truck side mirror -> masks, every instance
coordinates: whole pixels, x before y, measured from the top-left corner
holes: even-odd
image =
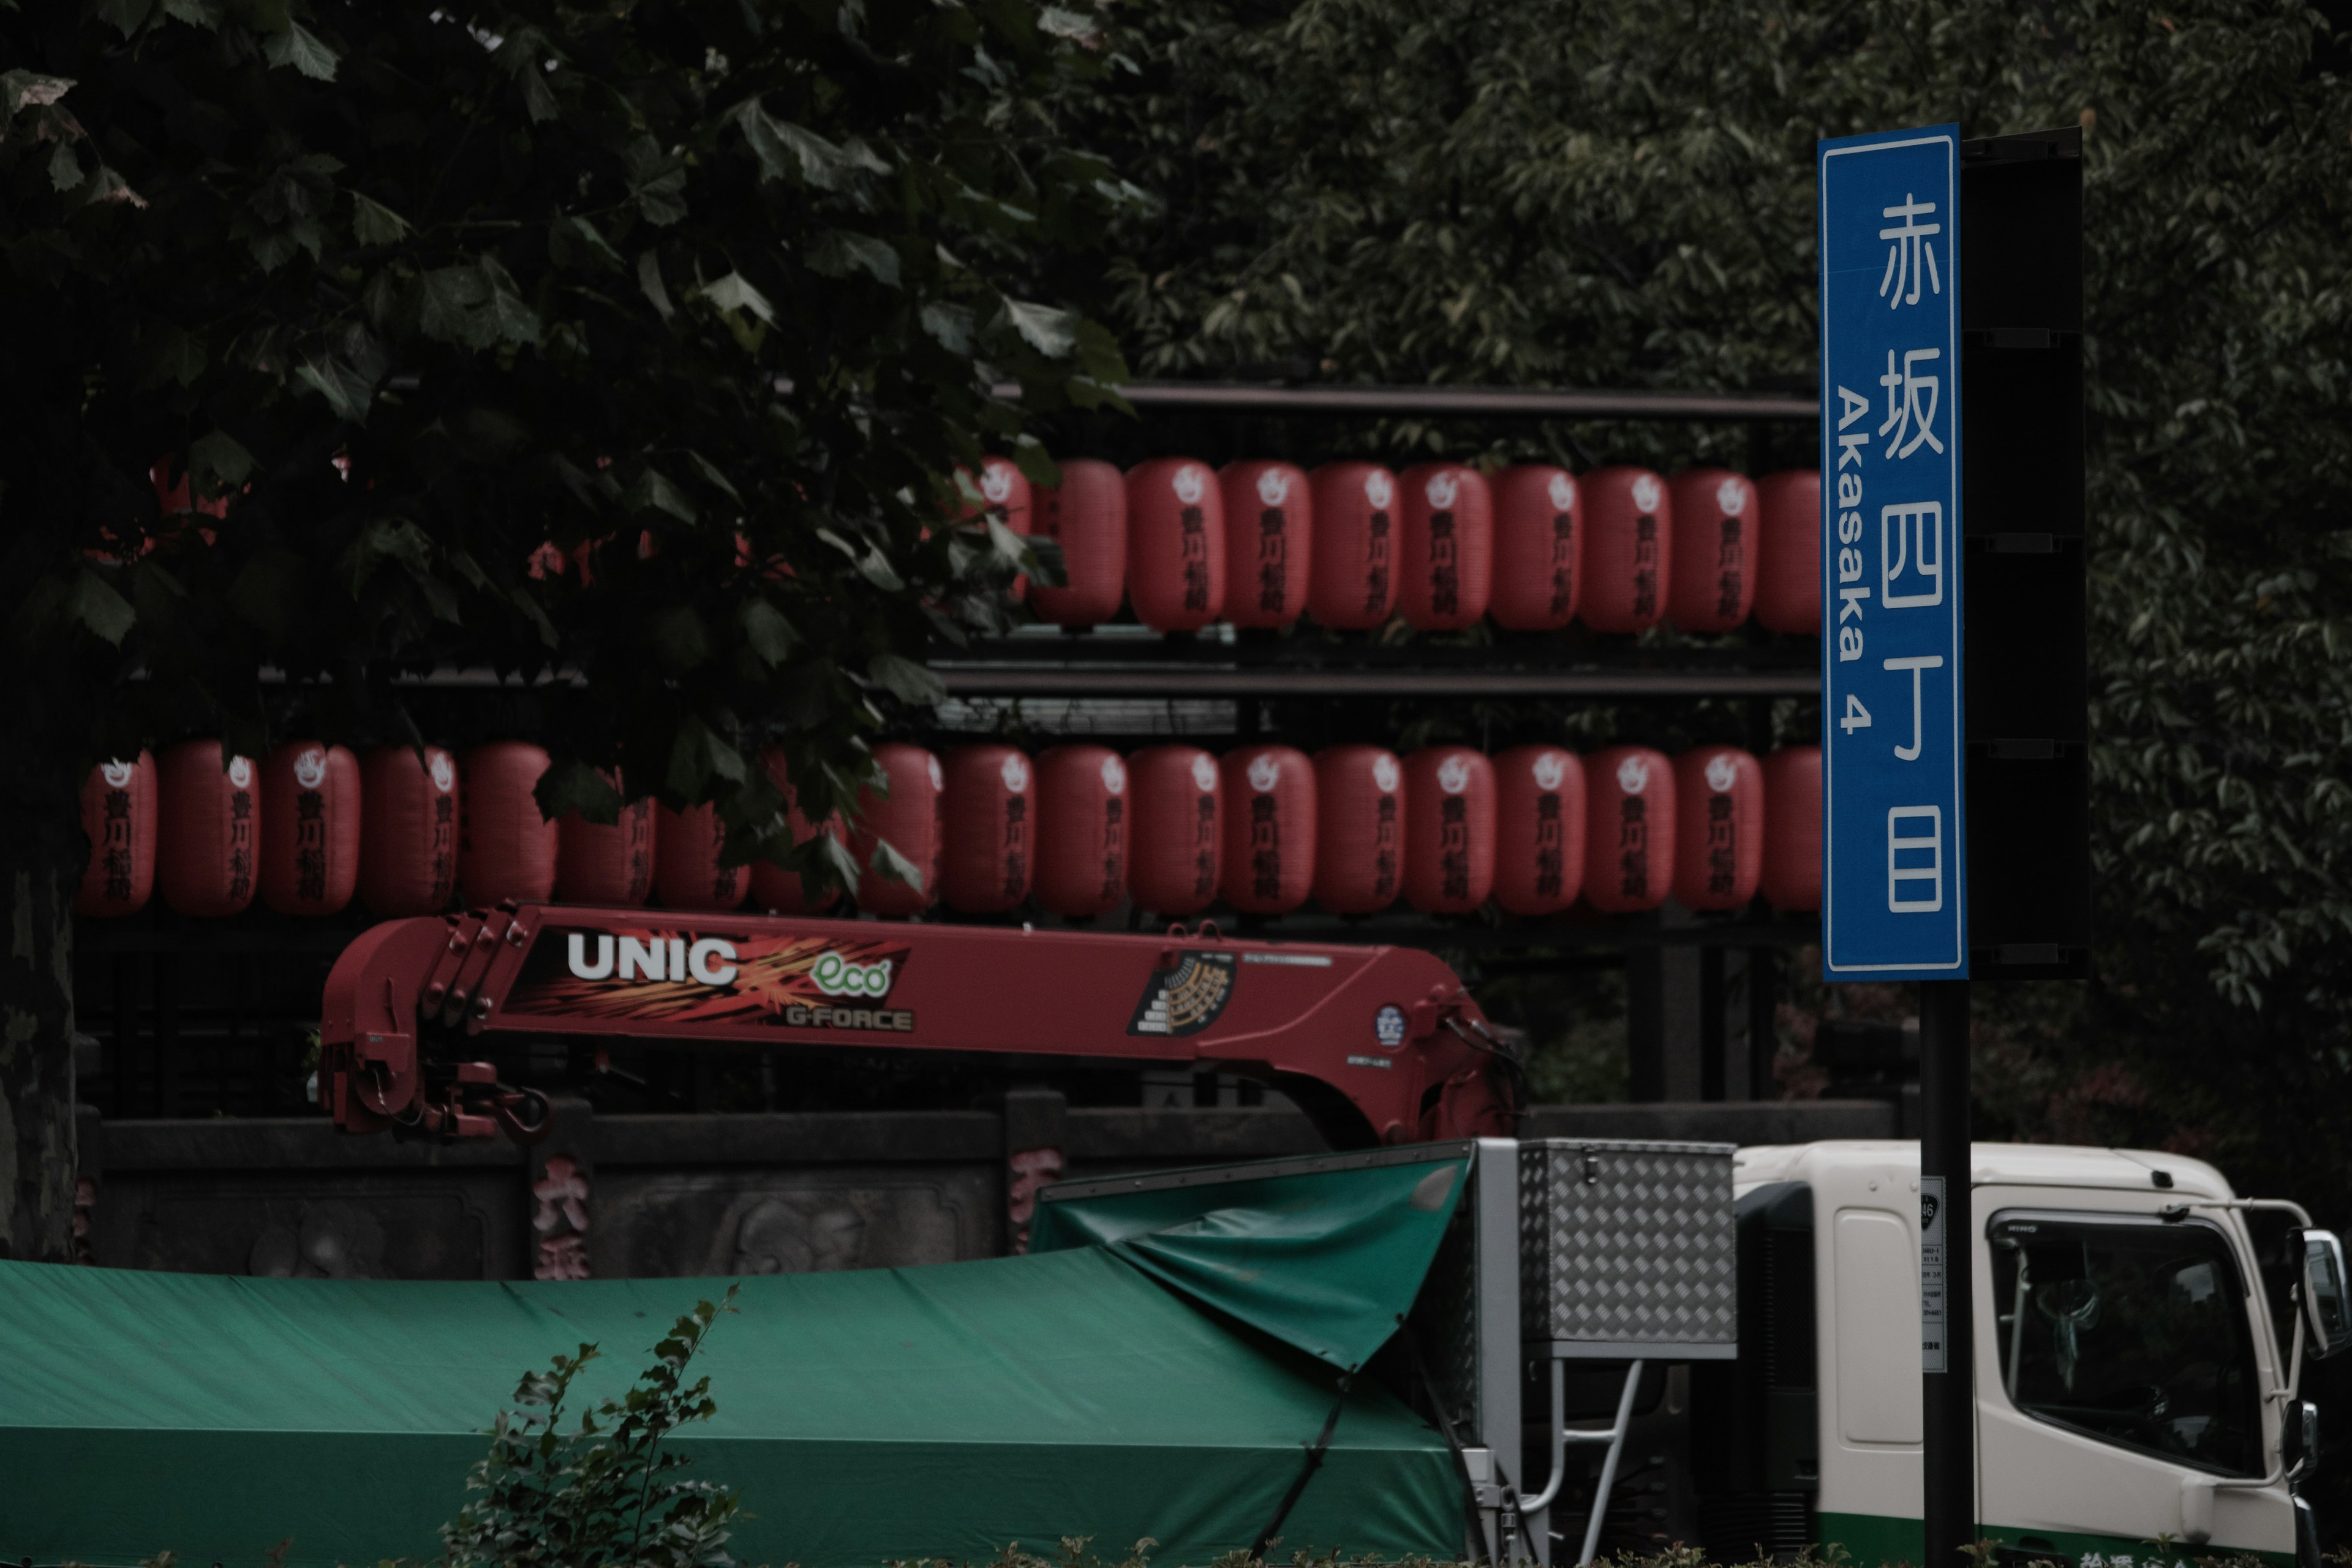
[[[2334,1233],[2318,1230],[2304,1231],[2305,1250],[2303,1302],[2311,1354],[2322,1359],[2352,1346],[2352,1290],[2347,1290],[2346,1261],[2341,1243]]]
[[[2295,1400],[2288,1403],[2284,1411],[2282,1459],[2286,1469],[2292,1474],[2305,1473],[2316,1463],[2319,1454],[2319,1415],[2317,1405],[2310,1400]]]

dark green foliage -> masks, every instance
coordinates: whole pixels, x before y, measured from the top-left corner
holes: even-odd
[[[1118,226],[1118,260],[1096,299],[1148,373],[1221,374],[1276,364],[1340,378],[1704,387],[1809,386],[1814,364],[1812,154],[1817,137],[1953,118],[1974,134],[2079,123],[2086,132],[2098,980],[2087,994],[1984,998],[2001,1125],[2024,1134],[2126,1137],[2212,1154],[2247,1183],[2324,1198],[2352,1168],[2352,1148],[2317,1120],[2350,1100],[2352,686],[2343,616],[2352,579],[2352,302],[2342,265],[2352,193],[2352,93],[2332,69],[2339,47],[2316,12],[2271,0],[2204,0],[2158,10],[2081,0],[2023,8],[1980,0],[1801,5],[1769,0],[1696,5],[1314,0],[1286,7],[1179,0],[1123,12],[1119,45],[1139,68],[1086,102],[1085,135],[1162,204]],[[1562,458],[1744,461],[1743,432],[1665,426],[1425,430],[1399,422],[1350,438],[1376,449],[1548,449]],[[1783,741],[1810,736],[1813,714],[1782,714]],[[1798,439],[1772,454],[1783,465],[1812,460]]]
[[[489,1453],[471,1470],[467,1489],[481,1494],[442,1531],[446,1551],[439,1568],[729,1568],[729,1524],[742,1506],[740,1496],[713,1482],[688,1479],[677,1473],[691,1461],[662,1445],[669,1433],[715,1414],[708,1376],[688,1383],[687,1373],[719,1314],[733,1312],[734,1288],[719,1302],[701,1301],[653,1350],[655,1360],[623,1397],[604,1400],[566,1430],[564,1405],[575,1378],[599,1353],[593,1344],[554,1360],[549,1371],[527,1373],[515,1391],[515,1409],[499,1411]]]
[[[751,755],[774,737],[813,814],[849,797],[865,773],[864,741],[898,705],[936,700],[916,661],[929,640],[996,626],[1012,572],[1041,564],[1004,532],[947,527],[956,469],[995,444],[1051,472],[989,384],[1017,380],[1032,407],[1100,401],[1123,367],[1100,328],[1024,293],[1030,253],[1081,245],[1129,195],[1102,162],[1073,153],[1034,106],[1101,70],[1067,14],[1024,0],[965,7],[789,0],[739,5],[518,4],[446,12],[336,3],[260,6],[117,0],[94,9],[32,7],[0,23],[10,121],[0,156],[0,261],[14,366],[5,400],[0,618],[61,700],[16,722],[68,784],[97,755],[212,729],[253,753],[268,742],[258,672],[307,686],[311,726],[344,739],[403,740],[412,731],[396,680],[440,666],[580,677],[541,693],[540,735],[559,756],[542,804],[612,809],[588,767],[623,764],[628,794],[719,802],[737,856],[782,852],[780,799]],[[194,489],[162,510],[147,471],[161,458]]]

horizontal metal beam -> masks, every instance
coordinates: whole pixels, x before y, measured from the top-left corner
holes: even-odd
[[[1802,697],[1818,694],[1819,676],[1813,671],[1709,672],[1328,669],[1254,669],[1195,668],[1025,668],[935,663],[931,668],[952,697],[1285,698],[1347,697],[1581,698]]]
[[[1419,416],[1436,417],[1721,422],[1808,422],[1819,419],[1819,400],[1803,395],[1626,390],[1618,391],[1429,385],[1307,384],[1149,381],[1127,384],[1116,389],[1137,409],[1290,415]],[[1015,383],[993,386],[996,397],[1017,402],[1022,393]]]

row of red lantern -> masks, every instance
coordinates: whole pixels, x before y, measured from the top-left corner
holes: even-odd
[[[586,903],[639,904],[656,892],[671,907],[717,909],[738,906],[750,889],[747,868],[719,866],[722,836],[709,806],[677,813],[644,800],[623,806],[616,826],[543,819],[532,791],[550,762],[544,750],[520,742],[492,742],[458,758],[440,748],[379,747],[360,757],[343,747],[300,742],[281,746],[258,763],[205,739],[94,768],[82,788],[82,820],[92,851],[74,907],[80,915],[118,916],[139,912],[157,891],[176,913],[205,917],[235,916],[256,900],[284,915],[334,915],[356,900],[383,916],[440,913],[461,892],[474,904],[511,897]]]
[[[795,840],[832,834],[866,868],[885,840],[911,863],[919,883],[867,869],[855,898],[870,913],[913,916],[940,901],[967,913],[1011,912],[1029,900],[1061,916],[1098,917],[1129,900],[1160,915],[1196,914],[1220,900],[1246,913],[1286,914],[1313,900],[1332,913],[1370,914],[1402,899],[1426,913],[1468,913],[1491,899],[1509,914],[1545,916],[1583,900],[1604,913],[1656,909],[1670,893],[1692,910],[1736,910],[1759,893],[1784,910],[1819,907],[1819,749],[1790,747],[1759,762],[1730,747],[1700,748],[1672,761],[1644,747],[1618,747],[1585,759],[1557,746],[1523,746],[1492,758],[1461,746],[1428,747],[1404,759],[1373,745],[1336,745],[1313,758],[1287,746],[1243,747],[1220,760],[1188,745],[1154,746],[1128,758],[1090,743],[1062,744],[1034,759],[1002,743],[968,744],[947,757],[896,742],[876,748],[887,793],[862,795],[855,830],[791,814]],[[770,866],[723,866],[723,831],[709,805],[680,813],[646,800],[625,805],[614,825],[542,818],[533,790],[549,761],[536,745],[494,742],[457,759],[438,748],[379,747],[365,756],[311,742],[282,746],[259,765],[200,740],[92,771],[82,802],[93,853],[75,908],[88,916],[136,913],[155,890],[180,914],[226,917],[260,900],[285,915],[331,915],[357,899],[380,915],[421,914],[509,899],[721,911],[745,903],[792,913],[815,910],[798,876]]]
[[[1465,746],[1431,746],[1404,758],[1374,745],[1336,745],[1313,757],[1279,744],[1235,748],[1222,758],[1181,743],[1151,747],[1125,758],[1097,744],[1066,742],[1034,758],[998,742],[964,745],[942,759],[917,746],[892,742],[876,748],[889,794],[867,800],[852,852],[866,865],[879,837],[914,863],[921,886],[868,872],[855,894],[863,910],[890,915],[917,915],[939,901],[965,913],[1010,913],[1033,897],[1045,911],[1073,918],[1105,915],[1128,900],[1160,916],[1197,914],[1220,900],[1244,913],[1284,914],[1313,901],[1335,914],[1374,914],[1402,899],[1424,913],[1468,913],[1492,899],[1506,913],[1541,917],[1583,901],[1609,914],[1654,910],[1671,894],[1695,910],[1741,909],[1759,892],[1783,910],[1819,908],[1821,776],[1818,747],[1786,748],[1761,761],[1732,747],[1702,747],[1673,759],[1643,747],[1618,747],[1582,758],[1559,746],[1522,746],[1492,758]],[[770,906],[793,911],[812,907],[796,897]],[[820,831],[796,819],[796,834]]]
[[[1435,461],[1394,473],[1374,463],[1334,461],[1307,473],[1286,462],[1238,461],[1218,470],[1190,458],[1155,458],[1125,473],[1097,459],[1064,460],[1059,488],[1036,490],[1008,459],[990,458],[977,482],[991,510],[1015,531],[1055,538],[1064,552],[1066,586],[1030,585],[1027,600],[1045,621],[1076,628],[1111,620],[1125,599],[1143,624],[1164,632],[1194,630],[1221,620],[1246,629],[1286,626],[1305,615],[1335,630],[1376,628],[1396,614],[1423,630],[1460,630],[1489,616],[1506,630],[1556,631],[1579,619],[1596,632],[1638,632],[1664,620],[1690,633],[1727,633],[1751,616],[1771,632],[1817,633],[1820,622],[1820,473],[1792,469],[1754,480],[1722,468],[1688,468],[1669,479],[1640,467],[1607,467],[1579,478],[1553,465],[1517,464],[1491,477],[1465,465]]]

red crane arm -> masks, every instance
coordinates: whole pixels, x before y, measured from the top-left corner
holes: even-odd
[[[1160,936],[520,904],[457,917],[395,920],[368,931],[340,957],[326,984],[320,1100],[345,1129],[368,1131],[396,1124],[450,1137],[531,1132],[527,1095],[500,1087],[489,1064],[464,1060],[467,1038],[544,1035],[744,1047],[851,1046],[1215,1066],[1259,1078],[1292,1094],[1339,1146],[1510,1133],[1516,1119],[1517,1061],[1500,1047],[1454,972],[1435,956],[1410,948],[1274,942],[1176,930]]]

